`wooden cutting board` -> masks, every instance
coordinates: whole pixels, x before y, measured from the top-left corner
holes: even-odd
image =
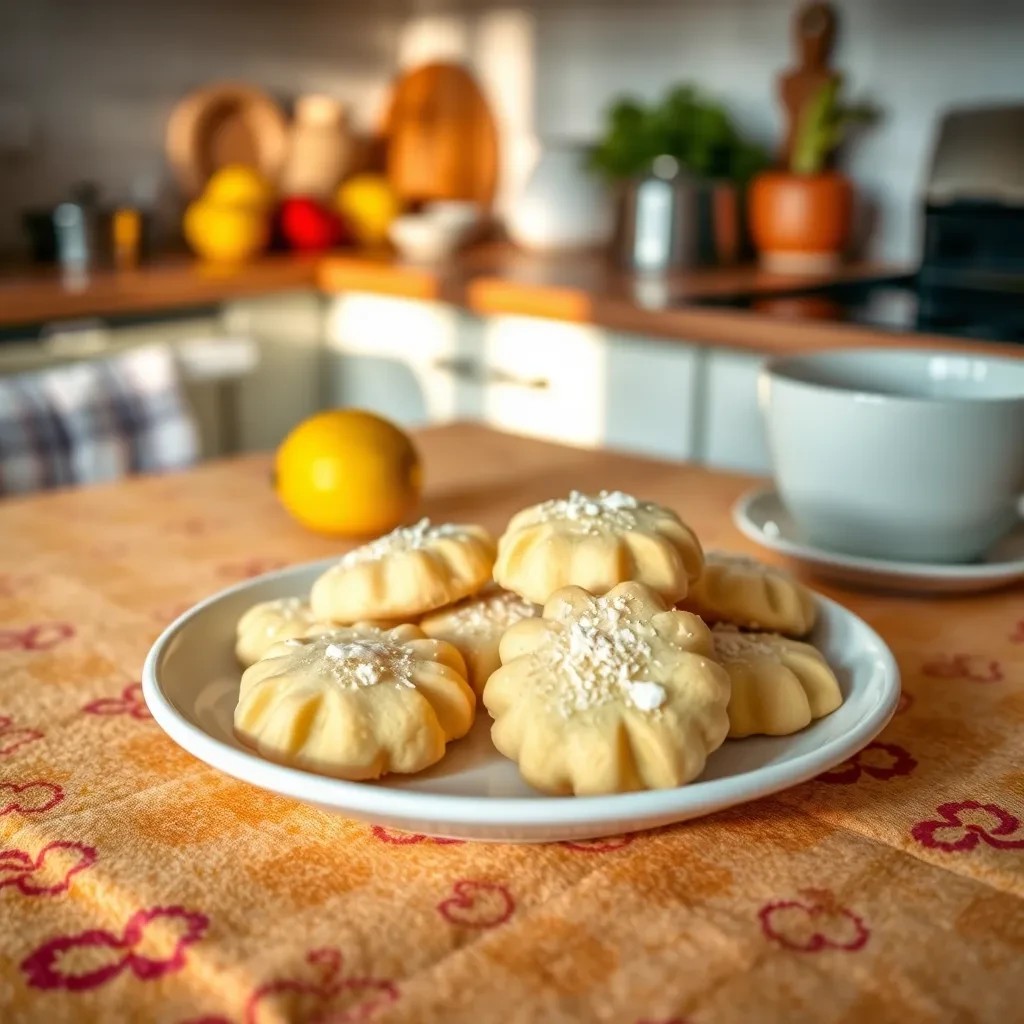
[[[270,97],[257,88],[241,83],[228,82],[211,84],[188,95],[175,107],[168,122],[165,142],[168,159],[179,185],[186,196],[199,194],[214,171],[228,164],[242,164],[256,168],[270,181],[276,181],[288,147],[288,125],[284,113]]]
[[[495,122],[488,104],[475,80],[466,69],[458,65],[438,62],[427,64],[405,73],[395,83],[382,128],[386,139],[386,175],[403,200],[412,203],[430,200],[469,199],[489,207],[493,201],[498,179],[498,140]]]

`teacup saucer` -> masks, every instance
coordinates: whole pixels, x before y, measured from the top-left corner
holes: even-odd
[[[804,539],[774,488],[765,488],[745,494],[733,507],[733,519],[739,529],[752,540],[791,559],[813,573],[840,583],[903,592],[926,593],[966,593],[994,589],[1024,579],[1024,520],[990,550],[980,562],[965,564],[912,563],[850,555],[817,547]]]

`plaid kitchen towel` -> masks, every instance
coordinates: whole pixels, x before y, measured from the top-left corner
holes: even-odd
[[[143,346],[109,358],[66,365],[43,371],[0,378],[0,494],[14,494],[55,487],[101,482],[133,474],[180,468],[194,463],[199,448],[196,428],[180,386],[173,352],[165,345]]]

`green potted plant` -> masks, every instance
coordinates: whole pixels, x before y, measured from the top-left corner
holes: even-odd
[[[617,101],[608,111],[604,135],[590,154],[590,167],[613,184],[617,197],[616,251],[623,262],[640,269],[657,269],[696,264],[737,262],[745,250],[743,194],[747,182],[768,162],[763,150],[743,137],[724,108],[688,84],[671,88],[661,100],[648,105],[628,98]]]
[[[760,172],[752,183],[749,208],[751,236],[765,268],[781,272],[823,272],[839,264],[848,246],[852,226],[853,186],[847,177],[832,166],[836,152],[854,126],[874,121],[878,113],[866,104],[843,104],[838,80],[827,83],[807,102],[799,118],[787,168]]]

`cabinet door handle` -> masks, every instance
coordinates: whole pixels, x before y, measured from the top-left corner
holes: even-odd
[[[459,379],[477,381],[481,376],[478,365],[470,358],[445,358],[435,359],[432,364],[433,369],[439,372],[446,373]]]
[[[550,381],[544,378],[526,378],[520,377],[499,368],[483,368],[469,357],[443,357],[435,360],[432,364],[433,369],[460,379],[485,384],[499,384],[533,390],[545,390],[550,388]]]
[[[544,378],[522,378],[501,369],[489,369],[486,379],[492,383],[502,384],[532,390],[546,390],[550,388],[550,381]]]

